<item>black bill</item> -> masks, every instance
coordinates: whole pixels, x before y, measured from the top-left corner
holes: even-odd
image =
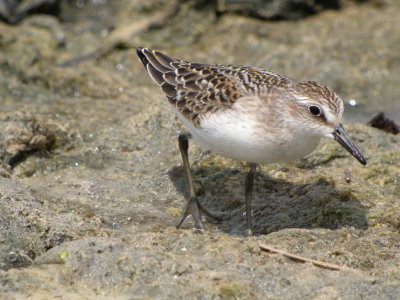
[[[350,140],[347,136],[343,127],[340,123],[335,129],[333,133],[334,139],[350,153],[362,164],[365,165],[367,164],[367,161],[356,147]]]

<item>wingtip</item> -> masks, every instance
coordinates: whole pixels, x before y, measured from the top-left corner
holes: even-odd
[[[146,57],[143,52],[146,48],[141,47],[137,47],[136,50],[137,55],[141,63],[145,66],[149,63]]]
[[[136,51],[138,55],[141,55],[143,51],[145,48],[143,47],[136,47]]]

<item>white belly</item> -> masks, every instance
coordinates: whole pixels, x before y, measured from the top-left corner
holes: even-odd
[[[296,134],[283,126],[268,127],[266,123],[261,123],[248,115],[238,114],[235,110],[228,113],[219,112],[204,119],[201,123],[202,128],[198,128],[178,113],[179,117],[192,135],[200,144],[205,150],[209,150],[215,153],[232,159],[256,163],[269,162],[286,162],[301,158],[311,152],[318,145],[320,138],[315,136],[309,136],[296,132]]]

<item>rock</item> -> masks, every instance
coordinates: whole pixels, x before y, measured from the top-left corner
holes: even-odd
[[[397,124],[392,120],[386,117],[384,113],[383,114],[382,112],[378,114],[367,123],[367,124],[371,126],[393,134],[397,134],[400,133],[400,125]]]
[[[263,19],[274,20],[280,20],[284,19],[291,20],[297,20],[318,12],[326,8],[333,8],[338,9],[340,6],[340,0],[258,0],[246,1],[226,0],[218,1],[217,11],[219,15],[226,12],[234,12],[240,14],[247,15]]]
[[[60,0],[4,0],[0,2],[0,19],[1,19],[9,23],[14,24],[19,22],[28,15],[35,14],[45,14],[58,15],[60,12]]]
[[[0,159],[10,166],[14,165],[22,159],[24,155],[37,151],[45,152],[50,150],[55,139],[54,133],[42,122],[37,120],[34,116],[23,113],[16,113],[3,117],[0,121],[0,125],[2,129],[0,132]]]
[[[78,238],[80,234],[75,230],[83,226],[90,231],[92,227],[82,223],[82,218],[71,215],[69,212],[54,214],[49,207],[50,203],[44,202],[35,195],[24,183],[17,179],[13,178],[4,178],[0,177],[0,227],[2,230],[0,232],[0,269],[8,269],[14,267],[25,267],[31,264],[35,258],[44,252],[67,241]]]

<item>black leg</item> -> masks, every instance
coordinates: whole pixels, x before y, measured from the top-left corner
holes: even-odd
[[[197,229],[204,229],[201,218],[201,212],[208,217],[221,222],[221,219],[216,217],[209,212],[201,206],[197,199],[194,189],[190,169],[190,165],[188,157],[188,151],[190,134],[181,134],[178,138],[179,146],[183,162],[183,166],[185,171],[186,176],[189,190],[189,199],[186,205],[178,223],[176,227],[178,229],[189,215],[192,215]]]
[[[246,212],[246,223],[248,235],[250,236],[254,233],[252,231],[251,210],[251,204],[253,197],[253,193],[254,179],[256,171],[257,165],[254,163],[248,163],[249,169],[249,171],[246,177],[245,184],[245,192]]]

